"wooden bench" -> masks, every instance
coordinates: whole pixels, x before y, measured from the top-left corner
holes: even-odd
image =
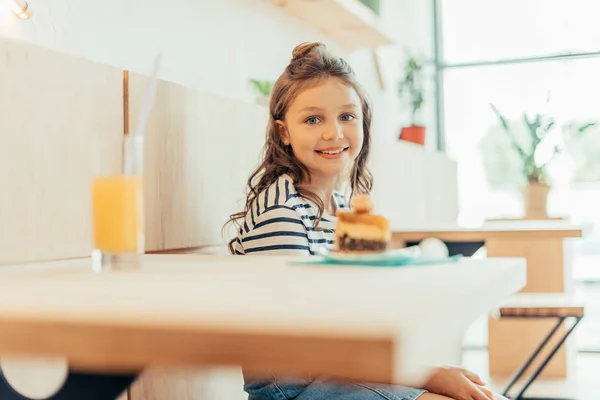
[[[574,330],[584,316],[584,305],[576,301],[570,296],[563,294],[521,294],[512,297],[499,308],[498,318],[519,318],[523,319],[550,318],[556,319],[556,324],[544,338],[531,355],[513,376],[502,394],[508,397],[508,393],[525,373],[545,347],[550,344],[565,321],[569,319],[573,321],[571,325],[546,355],[532,373],[516,396],[510,398],[514,400],[525,400],[524,394],[531,385],[538,377],[557,352]],[[537,398],[535,400],[561,400],[547,398],[543,399]]]

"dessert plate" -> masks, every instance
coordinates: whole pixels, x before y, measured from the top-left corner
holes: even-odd
[[[379,266],[394,266],[413,265],[436,264],[458,261],[463,256],[459,255],[449,257],[437,258],[421,256],[420,249],[416,246],[405,248],[395,249],[377,253],[353,253],[339,252],[322,248],[319,256],[309,257],[311,258],[297,262],[303,264],[323,264],[346,265]]]
[[[372,253],[366,252],[363,253],[359,252],[354,253],[350,252],[340,252],[329,249],[321,249],[321,255],[327,259],[335,261],[347,261],[351,260],[353,261],[376,262],[382,260],[395,259],[400,260],[417,258],[420,254],[420,249],[417,245],[412,247],[389,250],[388,251]]]

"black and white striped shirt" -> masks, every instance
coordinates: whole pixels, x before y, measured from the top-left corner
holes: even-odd
[[[257,197],[241,224],[234,247],[235,254],[242,255],[260,252],[277,255],[316,255],[321,247],[333,247],[336,218],[325,211],[317,229],[313,227],[317,211],[315,206],[300,196],[294,188],[293,181],[288,175],[283,175]],[[334,192],[331,200],[336,209],[347,208],[347,202],[344,196],[338,192]]]

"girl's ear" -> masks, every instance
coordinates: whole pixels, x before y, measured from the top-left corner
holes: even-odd
[[[277,120],[275,122],[277,130],[277,131],[282,141],[286,146],[290,144],[290,140],[288,131],[283,121]]]

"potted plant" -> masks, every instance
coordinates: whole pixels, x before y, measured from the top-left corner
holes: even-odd
[[[424,63],[415,57],[409,56],[404,67],[404,78],[399,82],[398,89],[398,93],[401,99],[403,99],[409,104],[411,112],[411,126],[401,128],[400,139],[423,145],[425,142],[425,135],[426,131],[425,126],[421,125],[417,122],[417,116],[419,111],[423,105],[424,100],[423,91],[423,71]]]
[[[268,106],[271,92],[273,88],[274,82],[265,80],[260,80],[253,78],[249,79],[249,83],[253,90],[257,95],[256,102],[261,105]]]
[[[493,104],[489,104],[499,120],[502,129],[506,134],[510,147],[521,163],[520,170],[524,181],[523,192],[526,219],[547,219],[547,197],[551,187],[551,183],[548,174],[548,167],[555,158],[564,151],[564,147],[559,144],[559,138],[552,134],[556,131],[556,122],[554,118],[543,114],[536,114],[531,117],[525,112],[522,116],[523,124],[519,127],[515,126],[508,121]],[[594,121],[582,124],[573,123],[562,125],[561,129],[564,135],[582,134],[595,125]],[[526,135],[518,135],[524,126]]]

